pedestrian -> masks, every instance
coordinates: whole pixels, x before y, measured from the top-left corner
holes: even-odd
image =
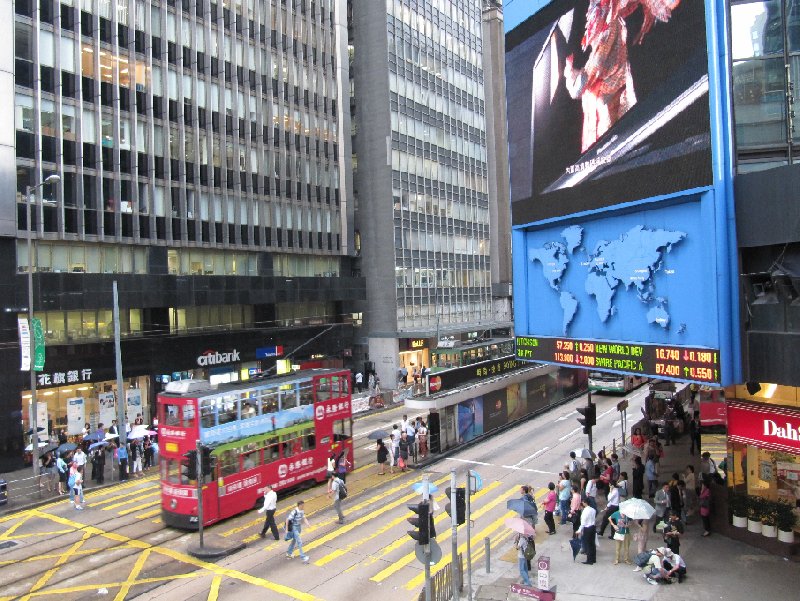
[[[619,490],[616,485],[616,483],[612,481],[610,484],[610,489],[607,498],[607,502],[606,509],[602,518],[599,533],[600,537],[604,536],[604,534],[606,527],[609,523],[610,516],[618,511],[620,502],[619,495]],[[613,531],[609,538],[609,539],[613,538]]]
[[[685,531],[684,523],[680,519],[680,513],[674,510],[670,514],[663,533],[664,541],[669,549],[674,553],[678,554],[680,550],[680,539]]]
[[[598,478],[592,478],[587,481],[586,486],[584,490],[584,494],[587,501],[590,506],[596,511],[597,509],[597,504],[596,500],[597,494],[597,484]]]
[[[642,499],[644,488],[644,479],[645,469],[639,456],[634,456],[634,465],[632,471],[632,494],[634,498]]]
[[[121,444],[116,450],[119,468],[119,477],[120,481],[127,480],[128,478],[128,472],[127,468],[128,460],[127,444]]]
[[[621,473],[621,467],[619,461],[618,455],[616,453],[612,453],[610,458],[611,460],[612,471],[613,471],[611,480],[612,479],[619,482]]]
[[[67,485],[69,474],[69,467],[60,454],[56,458],[56,468],[58,475],[58,494],[63,495],[67,493],[68,489],[68,485]]]
[[[398,442],[398,450],[399,456],[398,461],[398,465],[401,469],[401,471],[405,471],[408,464],[409,456],[410,444],[406,432],[401,432],[400,440]]]
[[[275,541],[280,539],[277,525],[274,517],[277,506],[277,495],[272,486],[273,485],[267,484],[262,508],[258,510],[258,513],[266,513],[266,518],[260,534],[261,539],[265,537],[268,528],[270,529]]]
[[[328,490],[328,494],[329,498],[333,499],[333,507],[337,513],[339,525],[344,523],[344,515],[341,508],[341,503],[344,498],[346,498],[347,492],[344,481],[336,475],[335,475],[330,478]]]
[[[145,471],[154,466],[153,459],[154,454],[153,443],[149,436],[145,436],[143,441],[144,451],[144,463],[143,467]]]
[[[687,489],[695,491],[697,494],[697,486],[696,482],[695,469],[693,465],[687,465],[686,469],[683,475],[683,480],[685,483]]]
[[[666,578],[672,578],[676,573],[677,575],[678,583],[682,583],[683,579],[686,575],[686,564],[684,559],[679,554],[672,552],[667,552],[663,564],[664,569],[667,570]]]
[[[522,517],[528,521],[535,528],[538,522],[538,509],[530,486],[526,485],[522,485],[520,491],[522,500],[533,508],[527,510],[528,515],[525,515],[525,511],[524,509]]]
[[[669,485],[666,481],[656,493],[654,499],[655,511],[656,519],[653,524],[653,533],[657,532],[658,524],[667,518],[670,508]]]
[[[132,457],[133,461],[133,473],[137,474],[139,477],[143,476],[143,459],[144,451],[141,439],[135,439],[131,444]]]
[[[73,456],[73,460],[77,465],[78,469],[83,472],[85,465],[87,461],[87,456],[80,445],[75,451]]]
[[[566,525],[569,511],[571,488],[568,470],[561,473],[561,479],[558,485],[558,497],[560,509],[560,525]]]
[[[637,555],[646,552],[649,535],[649,529],[648,520],[637,520],[637,529],[633,537],[637,544]],[[639,572],[641,568],[633,570]]]
[[[393,473],[393,469],[396,464],[398,456],[398,452],[397,448],[395,444],[395,438],[394,434],[390,434],[390,440],[386,450],[390,453],[388,457],[390,469],[390,473]]]
[[[336,473],[336,454],[333,447],[329,456],[327,460],[327,478],[330,479],[330,477]]]
[[[48,492],[53,492],[53,483],[56,470],[56,461],[52,453],[53,452],[47,452],[41,459],[41,463],[43,470],[44,478],[44,482]]]
[[[378,438],[377,443],[377,462],[379,471],[378,472],[379,475],[385,475],[385,467],[388,461],[389,452],[382,440]]]
[[[69,473],[68,481],[70,501],[72,502],[76,510],[81,510],[84,508],[80,505],[83,501],[83,485],[82,487],[83,477],[77,462],[73,461]]]
[[[701,484],[701,488],[699,496],[699,511],[703,523],[704,531],[702,536],[706,537],[710,535],[711,531],[710,521],[711,509],[711,491],[707,483],[704,480]]]
[[[529,560],[526,556],[526,551],[529,544],[533,544],[529,540],[529,538],[519,533],[516,538],[515,545],[517,549],[519,572],[522,580],[522,584],[529,587],[532,586],[531,583],[529,573]]]
[[[703,452],[701,456],[701,461],[700,465],[702,479],[708,487],[713,480],[719,477],[716,465],[709,452]]]
[[[548,534],[552,535],[556,534],[556,528],[554,518],[554,512],[557,502],[557,495],[555,491],[556,485],[552,482],[548,482],[548,491],[543,502],[544,514],[544,521],[548,528]]]
[[[297,547],[300,557],[304,563],[308,563],[310,557],[303,552],[301,536],[302,525],[311,527],[304,513],[304,500],[299,500],[295,508],[288,514],[285,526],[287,533],[291,533],[290,544],[287,550],[286,557],[292,559],[294,548]]]
[[[573,536],[576,534],[579,526],[580,520],[581,505],[582,499],[578,485],[572,485],[571,492],[570,507],[568,517],[573,525]]]
[[[336,469],[336,476],[344,482],[345,482],[346,478],[347,469],[352,465],[347,458],[347,448],[343,448],[337,457],[335,465]]]
[[[694,455],[695,449],[700,450],[700,429],[699,414],[695,412],[693,415],[688,427],[688,431],[690,440],[690,455]]]
[[[582,547],[586,555],[586,559],[583,563],[588,565],[592,565],[596,563],[596,511],[588,502],[585,498],[581,503],[582,509],[578,534],[581,538],[582,542]]]
[[[628,473],[625,471],[621,471],[619,480],[617,482],[617,487],[619,494],[619,498],[620,504],[629,498],[629,490]]]
[[[615,556],[614,565],[618,565],[623,558],[626,564],[630,564],[630,543],[631,539],[630,530],[630,526],[631,520],[620,511],[616,511],[608,517],[608,522],[614,531],[613,538],[615,542]]]
[[[363,390],[363,373],[359,370],[355,375],[355,384],[360,394]]]
[[[419,452],[421,457],[424,458],[428,455],[428,430],[426,426],[426,422],[424,420],[420,420],[419,425],[417,428],[417,438],[419,445]]]
[[[391,433],[392,447],[394,448],[392,449],[394,460],[394,465],[397,465],[399,458],[399,452],[398,448],[401,437],[401,431],[396,423],[394,424]]]
[[[648,483],[648,493],[651,499],[656,493],[658,485],[658,473],[655,458],[648,456],[645,466],[645,477]]]

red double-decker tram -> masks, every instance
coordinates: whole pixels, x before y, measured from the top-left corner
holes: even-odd
[[[349,370],[313,369],[243,383],[214,386],[203,380],[187,380],[170,383],[165,392],[158,395],[159,436],[163,523],[177,528],[194,529],[198,527],[197,478],[202,479],[204,526],[253,508],[263,494],[265,485],[270,483],[277,490],[325,481],[327,460],[331,453],[344,453],[353,469],[352,414]],[[187,454],[195,450],[198,439],[208,450],[211,468],[198,474],[194,464],[187,459]]]

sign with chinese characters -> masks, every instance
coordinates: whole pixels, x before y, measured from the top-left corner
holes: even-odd
[[[21,359],[20,371],[29,371],[31,362],[30,347],[30,329],[27,319],[23,318],[18,318],[18,330],[20,343]]]
[[[40,318],[33,318],[31,321],[31,329],[34,340],[34,348],[33,367],[34,371],[40,372],[44,369],[45,359],[45,340],[44,333]]]
[[[67,398],[67,433],[70,435],[74,435],[83,434],[84,430],[85,416],[85,400],[81,397]]]
[[[114,392],[104,392],[98,394],[99,412],[99,420],[106,428],[110,427],[113,420],[116,419],[116,401]]]
[[[471,381],[478,381],[492,378],[525,367],[530,367],[525,362],[517,360],[512,356],[504,358],[480,362],[468,366],[439,371],[428,375],[428,390],[430,394],[454,388]]]
[[[92,368],[84,368],[79,370],[71,370],[64,372],[42,373],[37,375],[37,386],[42,387],[57,386],[67,384],[72,384],[82,382],[88,382],[92,381]]]
[[[129,423],[133,424],[138,415],[142,414],[142,399],[141,390],[137,389],[130,389],[126,391],[127,408],[126,415]]]
[[[322,404],[318,404],[315,409],[315,418],[318,420],[333,417],[343,417],[349,414],[350,402],[348,401],[342,401],[336,402]]]

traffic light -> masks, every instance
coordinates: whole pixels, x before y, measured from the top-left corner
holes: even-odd
[[[201,448],[202,454],[201,458],[202,462],[202,472],[203,476],[208,476],[212,474],[216,463],[216,458],[211,455],[212,451],[211,447],[204,446]]]
[[[590,403],[585,407],[580,407],[576,410],[584,417],[578,418],[578,422],[583,426],[583,434],[590,434],[593,426],[596,425],[596,405]]]
[[[185,453],[181,462],[181,471],[182,477],[189,481],[197,481],[197,450],[191,450]]]
[[[465,523],[466,519],[466,491],[464,487],[456,487],[456,521],[457,525],[461,525]],[[452,517],[452,510],[450,501],[452,490],[449,486],[445,491],[448,502],[445,507],[446,513]]]
[[[419,517],[410,517],[406,520],[416,529],[408,531],[409,536],[421,545],[425,545],[429,544],[430,538],[430,507],[427,501],[408,505],[406,506]]]

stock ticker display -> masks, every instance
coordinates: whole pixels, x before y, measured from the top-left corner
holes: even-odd
[[[720,384],[720,354],[717,349],[680,347],[622,342],[596,341],[560,338],[517,336],[516,341],[516,355],[519,360],[569,365],[580,368],[648,375],[670,379],[698,381],[713,384]]]

